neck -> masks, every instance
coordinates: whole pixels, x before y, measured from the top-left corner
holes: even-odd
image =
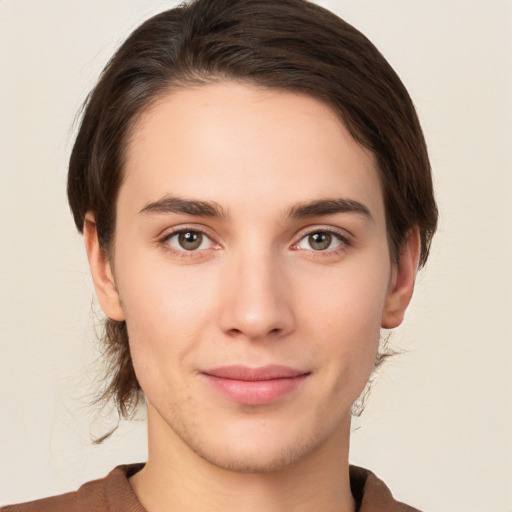
[[[189,448],[167,425],[163,428],[163,420],[154,409],[148,407],[149,454],[147,463],[144,468],[130,479],[130,484],[145,509],[151,512],[162,512],[170,510],[179,510],[190,512],[208,510],[212,512],[251,512],[264,510],[268,512],[300,512],[314,510],[325,512],[354,512],[355,504],[350,489],[348,456],[350,425],[350,419],[326,442],[298,461],[278,471],[259,473],[242,473],[219,467],[200,457]]]

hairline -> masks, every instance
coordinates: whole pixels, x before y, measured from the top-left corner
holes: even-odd
[[[174,81],[170,79],[143,104],[137,109],[133,113],[121,142],[120,163],[120,181],[116,196],[113,211],[113,228],[106,252],[113,261],[117,219],[118,197],[126,176],[126,172],[128,152],[134,137],[141,123],[141,118],[151,114],[152,110],[158,108],[171,94],[184,90],[190,90],[210,85],[231,83],[249,86],[268,91],[297,94],[317,100],[329,109],[348,132],[353,141],[366,151],[372,159],[378,176],[380,191],[384,204],[386,234],[391,257],[395,262],[399,261],[401,247],[396,247],[391,237],[391,232],[389,228],[389,215],[386,203],[385,184],[383,178],[383,170],[378,161],[378,154],[367,145],[363,143],[343,116],[340,110],[326,97],[304,90],[299,87],[271,85],[265,84],[261,79],[255,78],[232,76],[226,73],[214,73],[196,71],[188,72],[188,77],[180,77]],[[407,237],[403,237],[405,243]]]

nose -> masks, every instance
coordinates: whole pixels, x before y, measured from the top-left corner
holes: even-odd
[[[281,337],[293,331],[295,323],[292,305],[293,299],[288,280],[285,274],[282,263],[272,255],[252,254],[239,255],[226,264],[226,269],[221,286],[220,296],[221,306],[220,321],[222,330],[229,335],[235,337],[243,337],[250,340],[258,340]]]

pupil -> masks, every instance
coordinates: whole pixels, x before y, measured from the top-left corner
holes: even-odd
[[[332,237],[329,233],[315,233],[309,236],[309,242],[311,247],[315,250],[323,250],[329,247],[331,243]]]
[[[179,234],[179,243],[181,247],[187,250],[192,250],[196,249],[201,245],[202,239],[202,234],[197,232],[184,232]]]

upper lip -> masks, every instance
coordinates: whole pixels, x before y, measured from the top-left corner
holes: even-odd
[[[259,381],[276,379],[291,378],[307,374],[310,373],[285,366],[277,365],[268,365],[254,368],[241,365],[230,365],[232,366],[227,366],[209,369],[203,372],[204,374],[215,377],[235,380],[250,381]]]

